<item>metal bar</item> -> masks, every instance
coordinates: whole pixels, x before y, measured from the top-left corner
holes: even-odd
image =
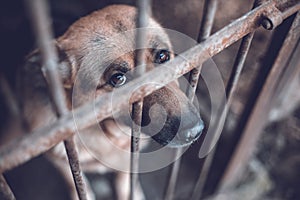
[[[63,115],[69,112],[68,111],[66,104],[64,91],[61,83],[60,76],[57,70],[56,71],[58,61],[58,57],[57,57],[55,48],[53,44],[53,35],[51,29],[50,20],[48,16],[49,9],[47,4],[45,0],[40,1],[34,0],[28,0],[26,1],[32,24],[37,40],[38,45],[41,51],[43,61],[43,65],[42,70],[45,71],[46,76],[52,96],[55,107],[58,115]]]
[[[200,199],[203,193],[203,191],[205,184],[206,183],[209,171],[214,157],[216,149],[216,148],[217,147],[213,148],[207,157],[206,157],[202,166],[200,169],[200,174],[198,178],[194,188],[193,191],[191,200],[192,199]]]
[[[6,131],[0,138],[0,146],[6,143],[12,139],[13,138],[18,137],[28,131],[26,124],[21,115],[20,112],[19,106],[14,94],[9,84],[3,74],[0,73],[0,89],[3,94],[3,98],[7,108],[8,108],[8,113],[7,115],[9,120],[7,122]]]
[[[240,77],[241,72],[244,66],[245,60],[249,50],[254,35],[254,31],[245,36],[242,41],[238,51],[232,71],[226,89],[226,93],[227,99],[226,104],[224,108],[219,115],[221,119],[222,119],[226,118],[235,93],[237,89],[237,84]],[[193,198],[191,199],[200,199],[201,196],[203,192],[204,186],[205,185],[208,173],[211,167],[212,162],[215,155],[216,146],[205,159],[202,169],[200,170],[200,174],[193,192]],[[220,120],[219,121],[216,126],[216,130],[218,130],[218,128],[223,120]]]
[[[12,138],[12,137],[21,135],[25,132],[28,132],[27,127],[20,113],[19,105],[11,88],[9,84],[3,74],[0,74],[0,89],[3,94],[5,103],[8,109],[8,112],[10,116],[10,120],[8,123],[14,124],[13,125],[9,125],[7,129],[7,133],[2,137],[1,136],[2,141],[0,144],[6,142],[8,138]]]
[[[186,59],[182,59],[176,58],[163,65],[159,68],[156,68],[146,73],[134,80],[128,83],[126,87],[119,88],[114,91],[114,95],[118,95],[120,99],[124,99],[131,90],[139,86],[139,89],[134,92],[131,99],[131,103],[135,102],[183,75],[191,70],[194,66],[202,63],[209,58],[215,55],[249,33],[257,29],[262,18],[262,14],[276,5],[272,2],[268,2],[246,14],[233,22],[199,44],[182,54]],[[48,150],[63,140],[71,136],[77,129],[81,130],[110,116],[112,109],[110,102],[113,93],[108,93],[100,97],[97,97],[93,103],[88,103],[60,118],[55,122],[45,127],[28,134],[18,141],[16,140],[2,147],[0,151],[0,173],[17,166],[42,153]],[[116,112],[126,108],[128,102],[117,101],[113,106]],[[161,85],[150,85],[146,83],[155,81],[161,83]],[[74,124],[74,116],[80,116],[81,120]],[[172,70],[167,70],[168,66],[172,66]],[[289,0],[282,0],[281,3],[284,3]],[[95,106],[99,109],[94,110]],[[98,120],[94,119],[96,115]]]
[[[294,21],[278,55],[273,66],[261,91],[244,130],[241,140],[240,140],[236,149],[223,176],[218,190],[222,192],[229,189],[235,185],[239,179],[247,164],[249,160],[257,142],[261,134],[268,117],[268,114],[270,110],[270,103],[276,89],[276,84],[288,61],[289,57],[291,54],[298,39],[300,35],[299,27],[300,23],[300,11],[294,20]]]
[[[181,159],[180,159],[184,149],[180,148],[176,150],[175,151],[175,158],[179,158],[173,163],[171,170],[170,176],[168,182],[168,184],[166,189],[165,198],[163,199],[167,200],[171,200],[174,199],[175,189],[178,176],[178,174],[180,166]]]
[[[204,5],[204,10],[203,8],[204,14],[201,23],[200,29],[198,37],[198,43],[202,42],[203,41],[210,36],[217,7],[218,1],[219,0],[205,0]],[[191,70],[189,78],[189,82],[190,86],[187,90],[187,97],[193,101],[199,78],[202,66],[203,65],[200,65]]]
[[[136,199],[134,195],[135,188],[137,188],[139,183],[138,175],[139,165],[139,146],[141,129],[142,111],[143,107],[143,103],[142,101],[138,101],[138,102],[132,104],[132,112],[133,122],[132,126],[131,145],[131,149],[130,168],[130,172],[131,170],[130,177],[130,200],[132,200]]]
[[[16,199],[14,195],[6,181],[3,175],[1,173],[0,176],[0,199],[7,200],[14,200]]]
[[[45,72],[52,98],[58,117],[68,114],[68,110],[65,93],[63,87],[57,67],[58,59],[55,48],[53,44],[53,34],[51,30],[49,15],[48,13],[49,9],[46,0],[27,0],[28,8],[37,39],[38,44],[41,50],[43,61],[43,66],[42,68]],[[82,173],[80,168],[78,155],[74,138],[73,136],[65,139],[64,143],[69,163],[72,173],[78,196],[80,200],[85,200],[87,198],[84,181],[83,180]]]
[[[277,6],[276,7],[282,12],[282,16],[284,19],[296,12],[299,11],[300,7],[300,1],[298,0],[294,0],[286,1],[282,3],[281,0],[275,0]]]
[[[229,108],[232,102],[234,94],[236,93],[238,80],[239,80],[241,72],[243,69],[245,61],[247,56],[254,36],[254,32],[251,32],[242,39],[233,67],[229,80],[226,87],[226,93],[227,99],[226,104],[224,108],[221,112],[220,116],[226,118],[228,114]],[[194,190],[193,189],[192,199],[200,199],[203,193],[203,191],[213,159],[215,155],[216,151],[216,146],[205,159],[203,165],[201,170],[200,168],[200,175],[196,183]],[[252,10],[266,2],[266,0],[255,0],[254,3]],[[224,121],[220,119],[216,127],[220,126],[219,122]]]
[[[297,44],[294,50],[293,51],[293,55],[289,61],[287,66],[284,71],[284,72],[280,78],[280,82],[279,80],[278,85],[276,88],[276,92],[274,92],[273,100],[274,99],[275,99],[272,103],[272,105],[276,106],[275,105],[283,100],[287,90],[289,89],[290,85],[290,84],[294,79],[298,78],[298,76],[300,72],[300,68],[298,64],[297,63],[298,55],[300,55],[300,40],[298,40]]]
[[[247,56],[253,39],[254,33],[255,32],[251,32],[242,39],[236,58],[234,63],[230,77],[226,87],[226,95],[227,99],[226,104],[224,108],[221,112],[220,116],[226,118],[228,114],[229,108],[232,102],[233,98],[233,96],[236,92],[237,88],[237,84]],[[200,170],[200,174],[195,186],[194,191],[193,189],[192,199],[200,199],[203,193],[203,191],[211,166],[214,157],[216,152],[216,146],[205,159],[202,167]],[[264,0],[255,0],[252,10],[257,7],[261,5],[266,1]],[[218,130],[218,128],[223,120],[219,120],[216,130]]]
[[[78,154],[78,151],[76,147],[75,139],[72,135],[71,137],[67,138],[64,142],[65,147],[69,163],[73,178],[76,188],[77,193],[80,200],[87,200],[86,185],[84,181],[82,172],[80,166]]]
[[[253,41],[254,32],[247,34],[242,40],[235,60],[235,61],[226,89],[226,96],[228,97],[227,101],[228,103],[226,104],[230,105],[232,101],[233,94],[234,94],[237,88],[237,84],[240,77],[241,72],[243,69],[245,61],[251,45],[252,39]]]
[[[218,0],[205,0],[203,10],[203,19],[202,17],[198,38],[198,43],[202,42],[203,41],[207,38],[208,38],[211,33],[218,2]],[[170,174],[168,186],[166,191],[165,198],[166,200],[170,200],[173,199],[175,189],[181,161],[181,157],[183,149],[181,148],[180,148],[176,150],[176,158],[178,155],[178,159],[173,163]],[[200,65],[191,70],[189,77],[189,86],[187,89],[186,94],[189,99],[190,99],[192,103],[193,101],[197,87],[198,82],[202,66],[202,64],[198,64]]]
[[[137,30],[136,41],[136,54],[135,61],[137,76],[140,76],[145,73],[146,69],[145,56],[145,48],[147,44],[147,29],[144,29],[148,26],[149,22],[149,18],[151,17],[151,0],[137,0],[137,9],[138,9],[136,26]]]
[[[20,118],[20,112],[18,104],[14,95],[7,81],[3,75],[4,74],[0,74],[0,83],[1,91],[2,91],[5,98],[5,102],[8,107],[10,115],[11,113],[14,118]]]
[[[145,48],[147,44],[147,30],[145,29],[148,25],[149,21],[149,18],[151,14],[151,0],[137,0],[137,9],[138,7],[136,26],[137,30],[136,37],[136,48],[135,65],[136,73],[137,77],[138,77],[145,73],[146,69],[146,59]],[[132,124],[131,143],[130,172],[131,170],[130,177],[130,200],[137,199],[134,195],[135,188],[138,188],[139,181],[138,177],[139,165],[139,146],[141,130],[142,115],[143,105],[143,99],[142,99],[132,104],[132,116],[133,120]]]

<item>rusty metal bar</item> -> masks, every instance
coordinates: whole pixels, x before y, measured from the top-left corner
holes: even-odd
[[[274,106],[279,106],[277,105],[283,104],[283,107],[286,102],[284,99],[286,98],[286,91],[290,89],[291,82],[296,79],[298,80],[298,77],[300,73],[300,61],[298,57],[299,57],[300,53],[300,40],[298,40],[297,45],[293,51],[293,55],[289,60],[288,64],[284,71],[284,72],[280,78],[280,79],[276,88],[276,92],[274,92],[274,96],[273,97],[274,101],[272,103],[272,108],[274,108]]]
[[[51,30],[49,14],[48,15],[49,9],[46,0],[27,0],[28,8],[33,26],[41,52],[43,61],[43,65],[42,70],[45,70],[46,77],[51,94],[52,100],[57,112],[57,116],[60,117],[68,114],[68,108],[66,102],[66,97],[57,67],[58,59],[55,48],[53,42],[53,34]],[[86,191],[79,163],[79,159],[74,138],[73,136],[65,139],[64,143],[69,163],[72,173],[78,196],[80,200],[84,200],[87,199]]]
[[[140,76],[145,73],[146,69],[145,62],[145,49],[142,47],[146,47],[147,39],[147,29],[144,29],[148,26],[149,22],[149,18],[150,18],[152,14],[151,9],[151,0],[137,0],[137,7],[138,11],[137,15],[136,28],[137,33],[136,34],[136,55],[135,60],[136,70],[137,76]]]
[[[226,90],[227,101],[225,106],[220,115],[221,116],[223,116],[220,118],[226,118],[235,93],[237,89],[237,84],[240,77],[241,72],[244,66],[245,60],[249,50],[254,35],[254,31],[245,36],[242,41],[236,57],[235,61],[229,81],[227,85]],[[206,181],[208,173],[212,163],[213,157],[214,157],[216,148],[213,149],[205,160],[198,180],[196,186],[199,188],[195,188],[194,192],[195,198],[195,199],[199,199],[201,196],[203,191],[204,185]],[[221,126],[220,125],[219,123],[224,120],[219,120],[218,124],[217,122],[217,127]]]
[[[293,0],[282,2],[280,1],[282,0],[275,0],[277,6],[276,6],[282,13],[282,15],[283,19],[284,19],[290,16],[298,11],[299,11],[300,7],[300,1],[298,0]]]
[[[300,31],[299,27],[300,23],[300,13],[299,11],[296,17],[284,42],[278,55],[272,68],[260,93],[247,123],[243,132],[242,138],[241,138],[235,151],[223,176],[219,187],[219,191],[222,192],[227,190],[233,187],[239,181],[240,177],[244,170],[249,160],[259,138],[261,134],[265,124],[267,122],[268,114],[270,110],[270,102],[272,102],[272,98],[276,89],[276,84],[279,79],[281,74],[286,66],[289,58],[300,35]]]
[[[0,176],[0,199],[7,200],[14,200],[16,199],[14,195],[6,181],[3,175],[1,173]]]
[[[228,105],[230,105],[232,101],[233,94],[234,94],[237,88],[237,84],[240,77],[241,72],[243,69],[245,61],[251,45],[252,39],[253,41],[254,32],[247,34],[242,40],[235,60],[235,61],[226,89],[226,96],[228,97],[227,102]]]
[[[202,42],[203,41],[207,38],[208,38],[211,33],[218,2],[218,0],[205,0],[203,9],[204,13],[201,22],[198,38],[198,43]],[[180,169],[181,157],[183,149],[179,148],[176,153],[176,158],[178,155],[178,159],[173,163],[170,174],[168,186],[166,191],[165,198],[166,200],[170,200],[173,199],[175,189],[179,170]],[[199,64],[198,66],[191,70],[189,77],[189,86],[187,89],[186,93],[187,97],[191,100],[192,103],[196,91],[199,78],[202,66],[202,64]]]
[[[145,48],[147,44],[147,32],[145,28],[147,27],[149,22],[149,18],[151,14],[151,0],[137,0],[137,7],[138,9],[137,14],[136,31],[137,29],[136,38],[136,50],[135,63],[136,75],[140,76],[145,73],[146,69],[146,61]],[[139,168],[139,146],[141,130],[142,115],[143,107],[143,99],[140,100],[132,104],[132,115],[133,123],[132,121],[131,142],[131,146],[130,169],[130,200],[137,199],[134,195],[135,188],[138,188],[139,181],[138,177],[139,173],[138,174]]]
[[[267,10],[277,6],[272,2],[268,2],[246,14],[233,22],[199,44],[181,55],[187,59],[174,59],[165,64],[146,73],[134,80],[128,83],[126,87],[119,88],[114,91],[114,95],[118,95],[120,99],[124,99],[133,88],[140,86],[133,94],[131,99],[131,103],[135,102],[141,99],[145,96],[160,88],[190,71],[194,66],[202,63],[209,58],[215,55],[235,42],[244,36],[258,28],[263,15]],[[99,120],[103,120],[111,115],[112,107],[110,101],[113,93],[108,93],[95,99],[94,103],[88,103],[60,118],[52,124],[33,132],[19,140],[14,141],[2,147],[0,151],[0,173],[15,167],[48,150],[63,140],[73,135],[76,128],[80,130],[86,128],[95,123]],[[120,111],[128,105],[127,102],[118,101],[114,105],[114,111]],[[77,121],[76,127],[73,120],[73,116],[80,116],[81,120]],[[161,83],[161,85],[154,85],[146,84],[155,81]],[[279,4],[285,3],[289,0],[282,0]],[[168,70],[168,66],[172,66],[172,70]],[[96,114],[98,120],[94,119]],[[97,110],[93,109],[97,106]]]
[[[224,108],[221,112],[220,114],[221,118],[226,118],[235,93],[237,88],[237,84],[242,70],[244,66],[245,60],[249,50],[254,35],[254,31],[245,36],[242,41],[236,57],[235,61],[226,89],[226,93],[227,99],[226,104]],[[200,199],[201,196],[203,191],[204,186],[206,182],[207,176],[211,166],[215,154],[216,146],[205,159],[203,166],[200,172],[200,175],[198,179],[193,193],[193,198],[191,199]],[[220,119],[216,126],[218,127],[220,126],[220,122],[224,121]],[[215,129],[218,130],[218,128]]]
[[[131,146],[130,168],[131,173],[130,174],[130,200],[134,200],[135,199],[134,194],[135,188],[137,188],[139,183],[138,175],[139,163],[139,146],[141,129],[142,111],[143,107],[143,103],[142,101],[138,101],[138,102],[132,104],[132,114],[133,120],[132,125]]]
[[[198,43],[202,42],[203,41],[210,36],[217,7],[218,1],[219,0],[205,0],[204,5],[204,10],[203,8],[204,14],[201,23],[200,29],[198,37]],[[188,98],[192,101],[193,101],[199,78],[202,66],[203,65],[200,65],[192,69],[190,73],[189,80],[190,87],[188,87],[187,92],[186,91]]]
[[[239,80],[241,72],[243,69],[245,61],[247,56],[254,36],[254,32],[251,32],[242,39],[236,58],[234,63],[230,77],[226,87],[226,95],[227,99],[226,104],[224,108],[221,112],[220,116],[226,118],[228,114],[229,108],[232,102],[234,94],[236,93],[238,80]],[[192,199],[200,199],[203,193],[203,191],[212,162],[215,155],[216,150],[216,146],[205,159],[204,162],[202,169],[200,169],[200,175],[193,191]],[[255,0],[252,10],[257,7],[261,5],[266,1],[264,0]],[[224,121],[223,120],[219,120],[218,124],[217,122],[217,127],[219,127],[220,126],[220,122]]]

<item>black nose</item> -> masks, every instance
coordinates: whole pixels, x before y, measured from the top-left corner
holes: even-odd
[[[191,144],[199,138],[204,128],[204,123],[201,119],[199,115],[197,118],[193,118],[189,120],[185,120],[181,121],[183,123],[180,123],[180,119],[176,118],[169,119],[166,121],[168,121],[160,132],[152,136],[153,139],[162,145],[166,145],[169,147],[176,147],[174,148],[187,146]]]
[[[200,119],[198,119],[197,123],[189,124],[188,126],[182,127],[179,131],[178,135],[180,140],[183,140],[181,141],[189,143],[193,141],[194,141],[199,138],[204,128],[204,124],[202,120]]]

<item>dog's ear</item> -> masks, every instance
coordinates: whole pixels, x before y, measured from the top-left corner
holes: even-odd
[[[60,43],[55,42],[55,47],[57,52],[58,60],[58,70],[61,76],[65,88],[70,88],[73,86],[76,74],[76,70],[75,63],[71,62],[71,60],[69,56],[66,52],[59,44]]]
[[[71,88],[74,82],[75,77],[76,73],[75,66],[74,67],[71,61],[71,60],[63,48],[55,41],[54,44],[58,60],[57,63],[57,69],[61,77],[63,84],[64,88]],[[28,66],[41,66],[41,70],[45,78],[47,79],[43,65],[43,62],[41,53],[42,52],[38,49],[30,53],[26,58],[27,62],[32,63]]]

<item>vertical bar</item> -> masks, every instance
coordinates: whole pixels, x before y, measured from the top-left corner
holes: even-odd
[[[204,5],[204,12],[203,19],[202,19],[199,33],[198,38],[198,43],[199,43],[205,40],[210,36],[213,24],[216,11],[217,10],[218,0],[205,0]],[[193,101],[198,82],[202,66],[203,65],[199,65],[190,72],[189,80],[190,86],[187,91],[187,95],[191,101]]]
[[[12,137],[10,136],[16,135],[14,136],[22,135],[23,132],[25,132],[27,127],[20,113],[19,105],[11,88],[9,84],[3,74],[0,73],[0,89],[3,94],[5,103],[8,108],[8,111],[10,116],[8,129],[5,134],[2,142],[6,141],[7,136]]]
[[[5,200],[16,200],[15,196],[14,195],[6,181],[3,175],[1,173],[0,176],[0,199],[4,198],[2,199]]]
[[[293,57],[288,62],[287,66],[281,76],[275,91],[274,93],[272,105],[272,112],[276,105],[275,113],[277,112],[277,107],[279,106],[278,110],[285,109],[283,110],[287,110],[283,112],[283,114],[287,114],[293,111],[292,110],[288,105],[286,109],[282,107],[286,107],[285,105],[289,103],[290,101],[291,95],[288,95],[290,98],[286,97],[287,93],[292,90],[293,95],[295,90],[295,86],[291,86],[296,79],[298,82],[300,71],[300,59],[299,59],[295,59],[296,56],[298,58],[298,55],[300,55],[300,41],[299,39],[293,53]],[[270,117],[273,121],[273,119],[277,119],[280,114],[280,113],[276,114],[275,115],[270,113]],[[284,117],[286,115],[284,115],[280,117]]]
[[[177,180],[180,167],[180,163],[181,161],[180,157],[182,154],[183,149],[181,148],[175,150],[175,157],[179,157],[178,158],[173,164],[171,169],[170,178],[169,176],[168,184],[165,195],[165,200],[170,200],[174,199],[175,189]]]
[[[137,30],[136,37],[136,54],[135,58],[136,76],[140,76],[146,71],[145,48],[147,44],[147,31],[144,29],[148,26],[149,20],[150,15],[151,17],[151,0],[137,0],[137,17],[136,26]],[[139,161],[139,142],[141,131],[142,114],[143,106],[143,100],[141,100],[132,104],[132,116],[133,120],[132,124],[131,143],[130,172],[131,170],[130,177],[130,200],[137,199],[134,195],[135,188],[138,188],[139,181],[138,177]]]
[[[131,170],[130,177],[130,200],[134,200],[135,199],[134,194],[135,188],[137,188],[139,183],[138,175],[139,163],[139,143],[141,128],[141,124],[142,114],[143,102],[139,101],[132,104],[132,113],[133,121],[132,126],[131,145],[131,149],[130,170]]]
[[[57,69],[58,58],[56,54],[55,48],[52,41],[53,35],[51,29],[47,2],[44,0],[27,0],[28,8],[33,26],[37,39],[38,44],[41,50],[43,61],[43,65],[42,70],[45,71],[48,84],[51,94],[53,102],[55,106],[58,117],[68,114],[68,108],[66,103],[66,99],[63,87],[61,81],[59,73]],[[80,168],[78,155],[74,139],[74,136],[65,140],[64,143],[73,177],[79,199],[83,200],[87,199],[85,186]]]
[[[236,57],[232,71],[226,89],[227,102],[228,106],[231,105],[233,94],[236,92],[237,88],[237,84],[244,66],[245,62],[247,56],[253,39],[254,33],[255,32],[252,32],[245,36],[242,40]]]
[[[0,77],[0,85],[1,91],[2,91],[5,98],[5,103],[7,104],[10,114],[15,118],[20,118],[20,112],[18,104],[14,95],[11,89],[11,88],[8,83],[3,74],[1,72]]]
[[[270,110],[270,102],[272,102],[272,98],[276,89],[276,84],[279,79],[280,81],[280,76],[286,66],[294,48],[297,43],[296,42],[299,38],[300,12],[298,12],[291,27],[287,36],[283,44],[268,76],[259,94],[258,98],[243,131],[242,137],[238,144],[236,149],[222,178],[221,182],[219,186],[219,191],[222,192],[234,186],[240,178],[240,176],[244,170],[247,164],[247,162],[250,158],[257,142],[261,134],[265,124],[267,120],[268,114]]]
[[[230,78],[226,88],[226,95],[228,99],[224,108],[221,112],[219,116],[221,116],[221,118],[226,118],[231,104],[233,99],[233,95],[236,91],[239,78],[244,65],[245,61],[247,55],[254,35],[254,31],[253,33],[250,33],[243,38],[237,54]],[[216,146],[205,159],[204,162],[202,169],[200,169],[200,174],[193,192],[193,198],[191,199],[200,199],[201,196],[203,192],[204,186],[205,185],[209,170],[210,170],[213,159],[216,151]],[[221,124],[219,123],[223,121],[224,120],[219,120],[219,121],[216,126],[216,130],[218,130]]]
[[[216,11],[217,9],[218,0],[205,0],[204,5],[204,7],[203,12],[204,10],[203,18],[201,22],[198,38],[198,43],[202,42],[203,41],[207,38],[208,38],[211,33],[212,28]],[[180,156],[183,150],[184,149],[180,148],[176,150],[176,156],[180,157],[174,162],[172,166],[168,185],[165,196],[165,200],[169,200],[173,199],[175,189],[179,170],[180,168],[180,163],[181,161]],[[201,71],[202,65],[200,65],[195,68],[191,70],[189,78],[189,86],[187,89],[186,93],[188,98],[193,102],[199,78],[200,73]]]
[[[254,32],[252,32],[244,36],[242,40],[235,60],[229,80],[226,87],[226,95],[227,99],[226,104],[220,115],[222,119],[223,118],[226,118],[228,114],[229,108],[232,102],[233,98],[233,96],[236,92],[237,88],[237,84],[244,66],[245,62],[247,56],[254,36]],[[204,162],[202,169],[200,169],[200,175],[193,191],[192,199],[200,199],[203,193],[203,191],[213,159],[215,155],[216,151],[216,146],[205,159]],[[264,0],[255,0],[254,4],[252,9],[262,4]],[[220,120],[218,121],[216,130],[220,129],[218,128],[221,124],[219,123],[223,121],[224,120]]]

